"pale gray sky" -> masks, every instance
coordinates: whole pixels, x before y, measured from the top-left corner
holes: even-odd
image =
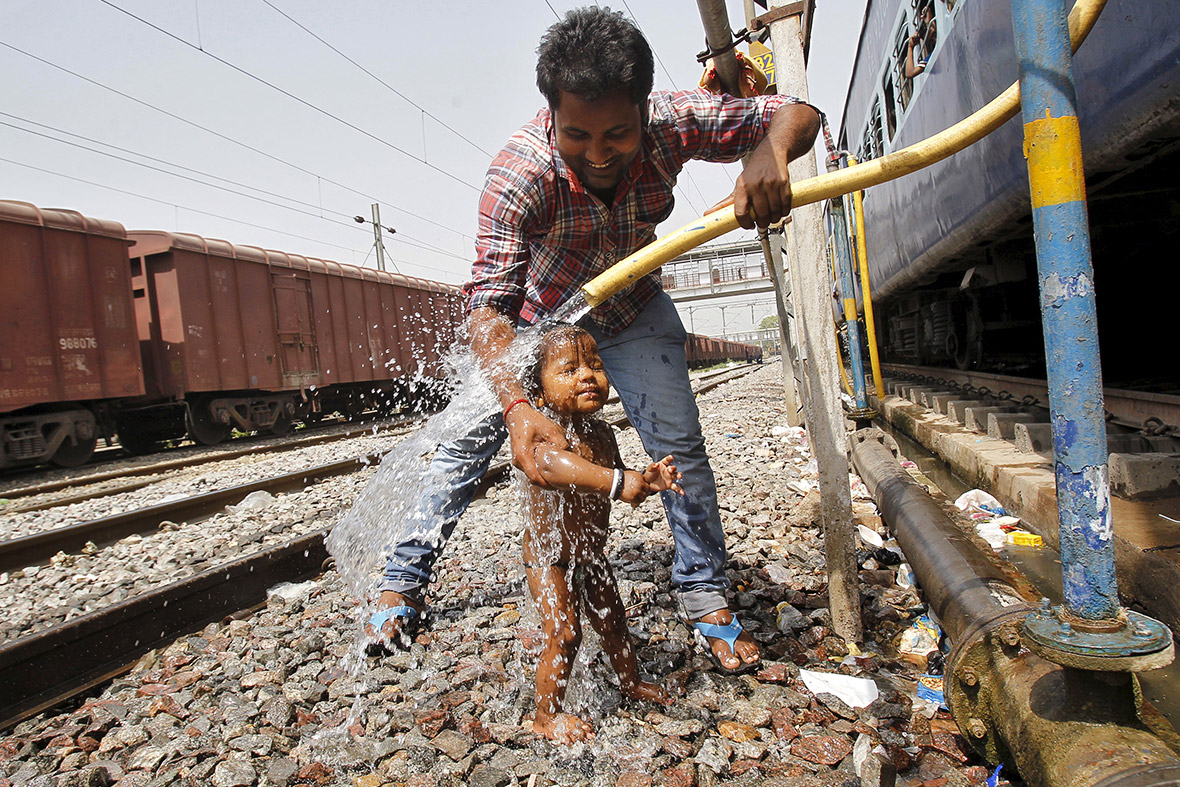
[[[450,3],[283,0],[5,0],[0,9],[0,196],[121,222],[129,229],[166,229],[372,267],[372,231],[350,219],[380,202],[383,222],[399,231],[386,241],[389,258],[406,274],[459,284],[469,271],[479,189],[489,158],[543,103],[534,81],[535,47],[544,30],[564,11],[580,3],[557,0],[510,0]],[[681,89],[696,85],[701,70],[694,57],[705,45],[695,0],[619,0],[608,4],[634,17],[657,52],[656,88]],[[809,69],[811,98],[838,124],[866,0],[818,0]],[[677,229],[730,192],[738,168],[693,162],[680,182],[676,211],[660,231]],[[744,26],[741,0],[728,0],[732,28]],[[710,318],[702,311],[694,316],[698,332],[708,332]]]

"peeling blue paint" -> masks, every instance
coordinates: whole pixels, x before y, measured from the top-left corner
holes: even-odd
[[[855,297],[855,287],[846,215],[844,210],[843,196],[829,201],[829,214],[833,227],[832,234],[835,240],[835,263],[837,270],[837,281],[842,302]],[[859,323],[855,319],[845,321],[848,338],[853,394],[858,409],[864,412],[868,407],[865,374],[860,338]]]
[[[1065,606],[1072,615],[1094,620],[1114,618],[1119,612],[1107,469],[1106,436],[1087,208],[1084,198],[1035,208],[1033,214],[1051,416],[1055,451],[1059,532]],[[1042,119],[1077,116],[1064,0],[1012,0],[1013,25],[1020,66],[1022,112],[1026,124]]]

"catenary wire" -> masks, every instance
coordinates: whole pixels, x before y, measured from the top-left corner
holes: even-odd
[[[279,194],[133,151],[0,111],[0,116],[10,117],[80,139],[184,170],[196,173],[304,206],[313,210],[305,210],[170,171],[67,140],[60,139],[12,124],[0,121],[0,125],[40,137],[155,171],[239,196],[364,232],[369,231],[355,223],[354,214],[331,210],[318,205]],[[419,249],[431,251],[465,261],[465,257],[402,232],[401,237],[394,236],[394,240],[407,243]],[[337,222],[321,214],[327,212],[345,218],[348,222]]]
[[[5,41],[0,41],[0,45],[36,61],[164,115],[230,143],[311,176],[374,202],[379,202],[413,218],[456,234],[464,239],[474,241],[469,235],[399,206],[394,202],[377,198],[325,176],[321,175],[294,163],[181,116],[48,60],[19,48]]]
[[[477,192],[481,191],[480,187],[471,183],[380,137],[282,88],[223,58],[218,56],[135,14],[122,8],[109,0],[98,1],[185,45],[301,104],[407,157],[412,159],[458,183]]]
[[[59,177],[104,189],[203,215],[277,233],[291,237],[309,241],[352,252],[358,253],[357,249],[332,242],[295,233],[219,214],[134,192],[105,184],[92,181],[7,158],[0,157],[0,162],[31,169],[35,171]],[[406,265],[431,271],[447,273],[447,271],[431,266],[403,260],[396,260]]]
[[[487,157],[492,158],[494,154],[485,150],[476,143],[401,92],[368,69],[282,10],[277,7],[269,0],[260,0],[265,4],[328,48],[418,110]]]

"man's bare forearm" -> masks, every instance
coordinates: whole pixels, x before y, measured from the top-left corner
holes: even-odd
[[[482,307],[472,310],[468,320],[471,347],[477,361],[488,376],[503,408],[513,401],[524,396],[524,391],[512,368],[505,362],[508,350],[515,337],[515,328],[507,317],[492,307]]]
[[[785,163],[804,155],[812,149],[820,128],[819,113],[809,105],[801,104],[788,104],[778,108],[771,121],[764,143],[772,147],[779,161]]]

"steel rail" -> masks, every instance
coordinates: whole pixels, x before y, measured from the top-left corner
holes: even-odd
[[[89,542],[102,546],[133,534],[153,531],[163,521],[191,522],[216,514],[227,505],[238,502],[253,491],[279,492],[299,490],[316,481],[352,472],[378,464],[383,454],[373,453],[365,456],[347,459],[194,496],[180,500],[117,514],[0,542],[0,571],[7,571],[42,562],[60,552],[78,552]],[[732,378],[735,372],[746,367],[721,370],[698,379],[718,380],[698,386],[697,393],[708,390]],[[749,371],[757,367],[750,364]]]
[[[25,719],[125,672],[142,654],[215,622],[265,603],[267,590],[280,582],[302,581],[321,574],[331,561],[323,541],[331,528],[325,528],[241,558],[0,646],[0,730],[6,730]],[[698,395],[755,370],[759,365],[752,364],[707,375],[709,381],[697,388]],[[508,473],[512,463],[503,460],[490,467],[481,480],[481,489],[495,482]],[[609,422],[619,428],[630,425],[625,416]],[[359,464],[360,458],[336,464]]]
[[[337,434],[316,434],[273,445],[252,444],[242,448],[233,448],[197,457],[181,457],[141,466],[106,471],[91,475],[61,479],[0,492],[0,496],[11,499],[47,493],[73,487],[116,479],[153,474],[170,470],[199,466],[203,464],[257,454],[274,453],[365,435],[373,432],[373,425],[361,428],[354,428]],[[113,492],[102,491],[90,495],[87,499],[133,490],[155,482],[150,480],[117,487]],[[385,422],[385,425],[396,429],[404,426],[402,421]],[[4,508],[3,514],[21,510],[37,510],[32,508]],[[204,449],[216,449],[218,446],[195,446]],[[55,500],[51,505],[59,505]],[[418,420],[414,418],[406,421]]]
[[[992,396],[1007,391],[1018,402],[1029,395],[1044,406],[1048,405],[1048,388],[1045,380],[973,371],[962,371],[955,369],[886,363],[881,366],[885,376],[921,380],[956,388],[968,386],[976,390],[986,388]],[[1157,419],[1160,423],[1158,427],[1180,435],[1180,396],[1113,388],[1103,388],[1104,404],[1110,421],[1135,429],[1144,429]]]
[[[198,457],[172,459],[143,466],[108,471],[91,475],[56,480],[0,492],[0,496],[9,500],[57,491],[63,489],[133,476],[142,476],[252,455],[279,452],[371,434],[374,427],[369,426],[329,435],[315,435],[274,445],[253,445]],[[156,478],[123,484],[119,486],[28,505],[3,508],[0,513],[18,513],[45,509],[135,490],[156,483]],[[399,430],[408,423],[419,419],[415,417],[384,422],[384,426]],[[703,374],[699,379],[708,379],[731,372],[737,367]],[[405,431],[397,431],[392,434],[403,434]],[[616,395],[608,401],[617,401]],[[210,449],[215,446],[203,446]]]

